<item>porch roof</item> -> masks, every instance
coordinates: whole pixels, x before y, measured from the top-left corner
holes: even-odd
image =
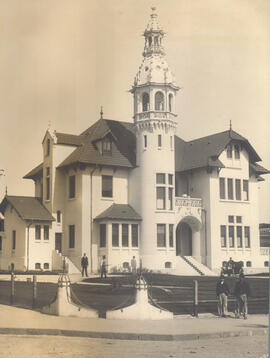
[[[142,219],[140,216],[130,205],[126,204],[116,204],[114,203],[107,209],[97,216],[94,220],[98,221],[106,219],[107,220],[124,220],[137,221],[141,221]]]

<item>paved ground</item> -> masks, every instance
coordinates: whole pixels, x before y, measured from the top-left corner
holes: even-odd
[[[186,358],[190,357],[207,358],[223,358],[228,357],[247,358],[266,358],[267,346],[267,336],[242,337],[238,337],[222,339],[206,339],[189,341],[173,342],[147,342],[87,338],[69,337],[31,336],[10,336],[0,335],[0,358],[79,358],[117,358],[125,356],[129,358]]]

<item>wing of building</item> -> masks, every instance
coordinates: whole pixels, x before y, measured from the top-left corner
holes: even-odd
[[[157,16],[154,11],[144,33],[145,43],[142,62],[130,91],[134,99],[134,113],[133,122],[118,121],[101,118],[78,136],[47,130],[42,142],[43,161],[23,177],[33,180],[35,185],[35,198],[13,197],[7,196],[0,206],[5,223],[0,234],[0,246],[2,254],[1,269],[6,269],[12,265],[19,269],[58,269],[61,261],[56,258],[64,254],[79,271],[82,254],[87,253],[91,269],[94,273],[99,270],[101,259],[104,255],[111,271],[128,270],[133,256],[147,269],[186,274],[209,274],[219,271],[223,263],[231,258],[235,261],[242,261],[246,270],[260,270],[265,264],[260,248],[258,213],[258,184],[269,171],[259,164],[261,159],[249,141],[231,129],[187,142],[176,135],[177,121],[175,102],[179,88],[167,63],[162,41],[164,33],[157,21]],[[37,215],[35,218],[30,212],[35,205]],[[14,246],[14,234],[17,242]]]

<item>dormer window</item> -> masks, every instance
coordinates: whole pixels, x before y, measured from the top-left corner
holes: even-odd
[[[112,143],[110,139],[108,138],[104,138],[102,142],[102,154],[105,155],[103,154],[107,155],[111,155],[112,151]]]
[[[234,145],[234,155],[235,159],[240,159],[240,149],[239,145]]]

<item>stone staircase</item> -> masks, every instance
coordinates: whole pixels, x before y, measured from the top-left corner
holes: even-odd
[[[172,270],[175,274],[179,275],[190,276],[195,276],[199,275],[204,276],[202,275],[209,276],[213,276],[217,275],[213,272],[206,266],[199,262],[194,258],[191,256],[178,256],[175,267],[176,268]]]
[[[190,256],[185,256],[185,258],[189,263],[191,265],[202,275],[209,276],[217,276],[217,274],[211,270],[205,265],[196,260],[194,257]]]
[[[70,274],[76,273],[80,273],[80,271],[72,261],[66,256],[62,255],[58,250],[54,250],[52,255],[53,259],[53,269],[56,270],[62,270],[64,266],[64,261],[65,263],[66,272]]]

